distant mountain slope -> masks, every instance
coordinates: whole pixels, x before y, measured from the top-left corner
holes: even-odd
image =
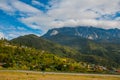
[[[65,27],[61,28],[56,28],[49,30],[46,34],[42,36],[44,38],[60,44],[66,46],[68,46],[75,49],[79,51],[83,54],[87,55],[91,56],[92,55],[101,57],[106,59],[112,62],[112,61],[116,63],[117,61],[118,65],[120,61],[119,57],[120,58],[120,30],[118,29],[111,29],[107,30],[99,28],[89,27],[79,27],[75,28],[71,27]],[[87,56],[86,59],[90,58]]]
[[[57,54],[61,56],[66,56],[71,55],[71,56],[79,52],[77,52],[77,51],[71,48],[63,46],[60,45],[55,43],[48,40],[46,40],[42,38],[32,34],[29,35],[21,36],[10,41],[12,43],[22,46],[32,47],[33,48],[47,51],[52,53]]]
[[[118,33],[120,33],[120,30],[116,29],[111,30],[113,29],[111,29],[107,30],[98,28],[90,27],[79,27],[75,28],[71,27],[66,27],[62,28],[56,28],[49,30],[46,34],[42,36],[44,38],[60,44],[62,45],[71,47],[78,50],[82,53],[99,55],[100,56],[104,56],[105,58],[105,52],[107,56],[108,54],[106,53],[109,53],[108,48],[109,45],[112,44],[112,47],[114,44],[114,48],[113,46],[112,49],[113,50],[117,48],[120,47],[120,45],[119,44],[115,44],[115,43],[119,43],[120,42],[120,38],[118,37],[120,37]],[[88,39],[90,35],[93,35],[92,41],[91,39]],[[107,39],[107,36],[111,37],[111,39]],[[112,38],[114,37],[114,34],[116,34],[116,38]],[[94,37],[97,36],[99,37]],[[96,32],[96,36],[95,34]],[[112,35],[109,35],[110,34]],[[111,42],[112,41],[114,42]]]
[[[31,47],[42,50],[47,51],[51,53],[57,54],[57,55],[66,57],[74,59],[77,61],[81,61],[90,63],[94,64],[98,64],[100,65],[116,67],[120,66],[120,53],[118,52],[119,48],[115,48],[117,47],[112,45],[110,46],[105,46],[101,44],[101,45],[94,42],[90,40],[85,39],[76,37],[72,37],[72,40],[70,36],[68,37],[69,36],[62,37],[65,35],[58,36],[57,35],[55,39],[57,39],[61,42],[64,42],[64,45],[66,45],[66,46],[62,46],[53,42],[50,41],[42,38],[43,37],[39,37],[35,35],[30,34],[32,35],[29,35],[21,36],[10,41],[11,42],[15,44],[17,44],[21,46],[26,46]],[[115,50],[111,52],[109,52],[112,50]],[[66,47],[67,45],[69,47]],[[110,49],[110,51],[108,50]]]
[[[106,45],[98,43],[92,40],[86,39],[81,37],[75,36],[71,36],[67,35],[69,36],[66,35],[67,33],[64,35],[60,35],[62,34],[55,35],[48,38],[45,39],[47,39],[60,44],[64,46],[67,46],[77,50],[83,54],[90,55],[100,56],[101,57],[108,58],[108,55],[110,58],[110,55]],[[116,49],[116,45],[113,47],[112,48],[113,50]],[[44,35],[43,38],[45,38]]]
[[[53,38],[53,37],[61,35],[75,37],[80,37],[92,40],[103,42],[119,43],[120,43],[120,29],[104,29],[92,27],[85,27],[79,26],[81,27],[70,27],[56,28],[50,30],[42,37],[49,39]]]
[[[72,71],[77,72],[87,72],[87,68],[86,68],[87,66],[88,64],[84,62],[78,62],[77,62],[73,59],[68,58],[64,57],[61,57],[59,56],[46,51],[41,50],[37,50],[33,48],[26,47],[20,46],[22,47],[12,44],[11,45],[8,41],[4,40],[0,40],[0,67],[1,71],[3,69],[7,69],[11,68],[9,69],[21,70],[19,69],[23,70],[27,70],[48,71],[63,71],[68,72]],[[97,70],[94,70],[94,72],[97,72]],[[91,72],[93,72],[92,69]],[[82,64],[84,63],[84,65]],[[85,64],[86,66],[84,66]],[[71,68],[72,66],[72,70]],[[67,66],[64,66],[65,65]]]

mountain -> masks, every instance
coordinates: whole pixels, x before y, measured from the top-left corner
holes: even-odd
[[[79,26],[81,27],[70,27],[56,28],[49,30],[43,37],[48,39],[52,39],[54,37],[63,35],[61,36],[63,36],[78,37],[87,39],[101,42],[116,43],[120,43],[120,29],[106,29],[91,27],[85,27]]]
[[[55,28],[50,30],[44,35],[42,37],[51,41],[58,43],[62,45],[67,46],[78,49],[82,51],[87,50],[87,52],[90,48],[90,51],[93,47],[94,44],[96,47],[96,49],[103,49],[101,45],[103,44],[103,45],[108,43],[109,44],[113,44],[120,43],[120,30],[118,29],[107,29],[109,30],[99,28],[91,27],[65,27],[61,28]]]
[[[20,46],[25,46],[34,48],[40,50],[48,51],[48,52],[56,54],[60,56],[65,56],[69,57],[69,55],[73,56],[74,54],[79,53],[77,51],[71,48],[63,46],[60,45],[50,41],[37,36],[33,34],[28,34],[30,35],[21,36],[17,38],[11,40],[10,42],[14,44],[16,44]]]
[[[50,30],[44,35],[42,37],[49,40],[65,46],[69,46],[70,47],[78,50],[82,53],[87,54],[93,54],[101,56],[109,55],[106,53],[109,53],[110,50],[108,50],[110,46],[115,46],[110,49],[115,50],[117,50],[115,49],[119,50],[120,45],[115,43],[119,43],[120,41],[120,30],[118,29],[110,29],[108,30],[99,28],[91,27],[79,27],[75,28],[71,27],[64,27],[62,28],[55,28]],[[107,39],[107,36],[109,36],[109,39]],[[89,37],[92,36],[91,38]],[[95,53],[98,52],[97,54]],[[115,35],[117,36],[114,36]]]
[[[35,48],[39,50],[47,51],[49,53],[55,54],[60,56],[65,57],[71,58],[79,62],[79,61],[95,64],[107,66],[112,67],[110,66],[114,67],[118,67],[120,66],[119,62],[120,64],[120,58],[119,47],[115,45],[114,46],[112,45],[106,46],[101,44],[101,45],[91,40],[86,39],[84,38],[74,37],[62,35],[56,36],[55,40],[57,39],[60,43],[56,43],[53,41],[49,41],[49,39],[44,39],[43,37],[39,37],[35,35],[31,34],[29,35],[21,36],[10,41],[11,43],[16,44],[20,46],[26,47],[24,46]],[[60,44],[62,43],[63,41],[63,44]]]
[[[22,70],[29,70],[46,71],[50,71],[54,72],[57,71],[74,72],[72,71],[77,72],[87,72],[88,68],[86,68],[88,64],[84,62],[77,62],[74,60],[69,58],[63,57],[61,57],[59,56],[46,51],[40,50],[39,50],[32,48],[20,46],[18,46],[14,44],[9,43],[9,41],[5,40],[0,40],[0,69],[7,69],[11,68],[9,69]],[[92,70],[91,68],[91,72],[98,72],[98,70]],[[32,34],[31,36],[33,36]],[[90,63],[89,65],[91,65]],[[101,72],[103,72],[102,70]],[[100,70],[99,71],[100,73]]]
[[[109,60],[111,64],[115,64],[113,63],[120,65],[119,62],[120,64],[120,43],[119,45],[120,41],[120,30],[118,29],[107,29],[109,30],[99,28],[89,27],[75,27],[77,28],[69,27],[65,27],[61,28],[56,28],[49,30],[46,34],[41,37],[44,38],[53,42],[55,42],[64,46],[67,46],[72,48],[78,51],[83,54],[87,55],[85,58],[84,56],[85,60],[85,61],[92,62],[96,63],[94,60],[98,61],[99,61],[99,60],[97,60],[99,58],[101,60],[101,59],[106,61],[102,61],[101,62],[105,62],[107,65],[107,60],[109,64]],[[94,58],[98,58],[93,60],[93,56],[95,56]],[[88,57],[91,56],[92,56],[92,57]],[[101,63],[103,64],[105,63]],[[82,59],[83,61],[83,58]],[[100,62],[97,62],[98,63]]]

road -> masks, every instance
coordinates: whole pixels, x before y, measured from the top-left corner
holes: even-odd
[[[81,75],[86,76],[109,76],[107,77],[111,76],[116,77],[120,77],[120,75],[106,74],[97,74],[83,73],[68,73],[64,72],[66,73],[62,72],[44,72],[34,71],[20,70],[0,70],[0,72],[18,72],[29,73],[42,74],[56,74],[60,75],[58,74],[63,75],[79,75],[83,76]]]

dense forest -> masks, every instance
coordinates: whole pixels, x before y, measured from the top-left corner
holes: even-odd
[[[55,54],[50,53],[47,51],[41,50],[37,50],[34,48],[32,48],[24,46],[14,45],[10,43],[6,40],[0,40],[0,68],[2,69],[6,68],[7,69],[12,69],[29,70],[46,71],[56,71],[73,72],[108,72],[108,69],[105,67],[98,65],[88,63],[80,61],[79,62],[74,60],[74,59],[67,58],[65,57],[61,57]]]
[[[22,45],[30,47],[32,47],[39,50],[39,49],[44,50],[57,55],[62,57],[66,57],[71,58],[77,61],[80,61],[94,64],[101,65],[109,67],[113,67],[117,68],[120,67],[120,54],[119,49],[120,45],[119,44],[117,45],[118,44],[97,43],[87,39],[75,37],[67,36],[63,37],[59,36],[55,36],[54,41],[49,41],[47,38],[47,40],[41,37],[39,37],[35,35],[32,34],[30,35],[21,36],[10,41],[12,43],[22,46]],[[56,41],[60,41],[61,42],[56,42]]]
[[[32,34],[29,35],[21,36],[12,40],[8,41],[9,40],[0,40],[0,69],[11,69],[28,70],[47,71],[54,71],[73,72],[92,72],[107,73],[111,71],[115,71],[120,68],[120,62],[119,45],[113,44],[101,44],[95,43],[91,41],[85,41],[88,43],[83,42],[83,46],[81,50],[81,45],[76,45],[81,43],[79,43],[79,42],[71,44],[66,45],[62,44],[63,45],[58,44]],[[86,40],[81,40],[84,41]],[[75,38],[74,40],[76,40]],[[70,43],[69,41],[68,43]]]

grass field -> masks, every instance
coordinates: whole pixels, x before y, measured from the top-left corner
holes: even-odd
[[[120,77],[118,76],[110,76],[106,75],[108,76],[101,75],[103,76],[95,75],[96,76],[92,75],[76,75],[62,74],[47,74],[43,73],[45,74],[40,73],[36,73],[28,72],[30,73],[26,72],[28,73],[24,72],[20,72],[8,71],[0,71],[0,80],[120,80]]]

